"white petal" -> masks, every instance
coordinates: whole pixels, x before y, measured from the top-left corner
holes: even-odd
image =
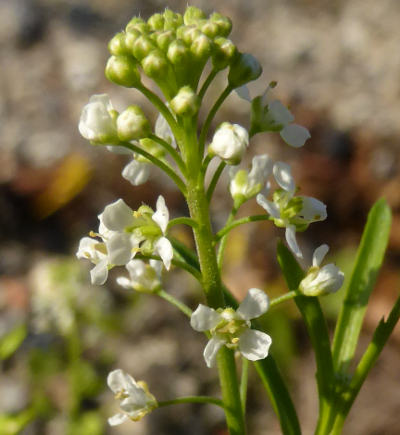
[[[169,143],[175,148],[177,147],[176,142],[173,134],[171,129],[169,125],[165,119],[160,113],[155,124],[155,134]]]
[[[132,185],[137,186],[143,184],[148,180],[150,174],[150,170],[151,164],[144,162],[140,162],[136,160],[133,160],[125,166],[122,171],[122,177],[131,183]]]
[[[122,146],[114,145],[107,145],[106,148],[108,151],[114,154],[125,155],[131,155],[133,154],[132,151]]]
[[[259,289],[255,288],[251,288],[237,310],[237,313],[241,315],[245,320],[253,319],[259,317],[267,311],[269,307],[269,299],[265,292]]]
[[[215,366],[216,357],[218,352],[220,348],[224,345],[225,341],[219,339],[215,337],[214,337],[210,339],[205,348],[203,354],[207,367],[211,368]]]
[[[117,277],[116,280],[117,284],[126,289],[131,290],[132,288],[132,284],[130,280],[128,278],[121,276],[122,277]]]
[[[302,147],[306,141],[306,140],[310,138],[311,136],[309,132],[306,128],[296,124],[292,124],[284,127],[280,132],[281,137],[287,144],[296,148]]]
[[[326,244],[324,244],[315,249],[313,256],[312,262],[312,266],[317,267],[319,267],[321,264],[324,258],[329,250],[329,246]]]
[[[303,258],[303,255],[297,243],[296,236],[296,229],[294,225],[288,225],[290,226],[286,227],[285,233],[285,237],[289,247],[292,252],[299,258]]]
[[[101,285],[105,283],[107,279],[108,275],[108,263],[107,259],[103,259],[105,260],[100,261],[95,267],[91,269],[90,273],[91,279],[91,283],[94,285]]]
[[[239,350],[242,355],[249,360],[254,361],[263,359],[268,356],[269,348],[272,342],[271,337],[267,334],[263,332],[256,330],[248,329],[241,334],[239,338]]]
[[[115,415],[108,419],[108,422],[110,426],[115,426],[120,424],[124,422],[128,419],[128,416],[126,414],[120,413],[115,414]]]
[[[107,111],[113,110],[113,107],[110,99],[108,95],[109,94],[95,94],[91,96],[89,100],[90,103],[99,103],[105,107]]]
[[[173,249],[171,244],[169,240],[165,237],[160,237],[156,242],[154,246],[154,252],[158,254],[161,258],[163,262],[166,269],[169,270],[171,265],[171,263],[173,256]]]
[[[164,196],[160,195],[157,200],[156,207],[156,211],[152,216],[153,221],[157,223],[161,229],[163,233],[164,234],[165,234],[169,220],[169,212],[167,206],[166,207]]]
[[[302,218],[307,222],[312,222],[325,220],[327,217],[326,205],[320,201],[312,197],[302,196],[303,204],[301,212],[299,213]]]
[[[235,89],[235,91],[239,97],[249,102],[251,102],[251,99],[249,90],[246,84]]]
[[[280,211],[276,204],[272,202],[267,200],[262,194],[258,194],[256,198],[257,203],[266,210],[272,218],[280,219]]]
[[[150,266],[155,270],[158,277],[160,278],[162,273],[163,264],[161,261],[153,259],[150,259],[149,262]]]
[[[133,211],[121,198],[113,203],[106,206],[102,214],[102,221],[107,229],[115,231],[123,231],[125,227],[129,226],[132,222],[133,218]]]
[[[198,308],[193,312],[191,316],[190,323],[193,329],[197,331],[207,331],[213,329],[221,320],[221,315],[211,308],[201,304],[199,304]]]
[[[272,116],[275,122],[284,126],[288,124],[294,120],[294,118],[290,111],[279,101],[275,100],[268,105],[268,109]]]
[[[288,192],[295,193],[295,182],[293,177],[291,173],[291,168],[289,164],[282,162],[276,162],[273,168],[273,173],[276,181],[281,188]]]
[[[258,155],[252,158],[252,168],[250,172],[248,177],[250,182],[253,186],[259,183],[264,185],[272,171],[273,166],[273,162],[271,158],[266,154],[262,155]]]
[[[88,237],[83,237],[80,241],[79,245],[78,250],[76,253],[77,258],[80,259],[91,259],[95,257],[96,257],[95,246],[99,243],[96,239]]]
[[[121,233],[115,232],[106,242],[107,249],[108,255],[109,263],[115,265],[124,265],[128,263],[132,257],[132,247],[130,237],[130,235],[126,233]]]
[[[107,384],[110,389],[116,394],[122,390],[127,388],[126,381],[126,374],[123,370],[119,369],[117,369],[110,372],[107,377]]]

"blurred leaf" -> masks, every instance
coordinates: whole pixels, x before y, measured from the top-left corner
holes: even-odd
[[[67,435],[100,435],[104,434],[104,418],[99,412],[95,411],[91,411],[80,415],[73,421],[69,425]]]
[[[26,337],[27,333],[27,329],[25,324],[19,325],[0,339],[0,360],[8,359],[20,346]]]
[[[374,286],[381,266],[388,241],[391,223],[391,212],[389,207],[384,199],[379,199],[372,208],[368,216],[368,220],[363,233],[356,260],[340,313],[335,332],[333,347],[333,357],[335,369],[343,373],[345,373],[350,363],[353,359],[369,298]]]

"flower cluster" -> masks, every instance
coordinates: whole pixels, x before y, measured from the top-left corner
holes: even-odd
[[[163,197],[159,195],[156,206],[156,213],[148,206],[143,205],[135,212],[121,199],[105,207],[103,213],[98,216],[100,223],[98,233],[92,233],[93,237],[85,237],[81,239],[76,257],[89,259],[95,266],[91,271],[91,278],[92,284],[104,284],[108,276],[108,270],[115,266],[126,265],[131,277],[131,282],[135,282],[136,272],[143,278],[143,273],[132,271],[142,269],[140,263],[131,261],[138,252],[147,255],[158,255],[162,260],[166,269],[169,270],[173,256],[173,250],[170,241],[165,237],[169,219],[169,213]],[[154,270],[159,270],[159,266],[155,266]],[[127,285],[126,281],[122,281],[123,285]]]

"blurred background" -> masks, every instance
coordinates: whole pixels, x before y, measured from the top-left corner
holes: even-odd
[[[207,369],[201,356],[206,338],[193,332],[183,315],[156,297],[132,294],[116,286],[114,270],[105,287],[89,286],[89,265],[74,259],[79,239],[98,226],[97,216],[105,205],[121,197],[135,210],[143,202],[153,207],[159,193],[165,196],[173,218],[187,213],[180,194],[155,167],[150,182],[135,189],[120,176],[125,157],[111,154],[101,147],[93,147],[79,135],[77,127],[81,109],[93,93],[108,93],[117,111],[133,103],[142,105],[152,121],[158,116],[136,91],[120,88],[105,81],[103,71],[108,55],[106,43],[136,14],[144,18],[167,7],[183,13],[187,1],[0,0],[0,435],[127,434],[134,435],[225,434],[223,414],[217,409],[199,404],[160,409],[139,422],[108,428],[106,421],[118,408],[105,382],[108,371],[120,367],[138,379],[145,379],[154,395],[162,401],[180,395],[219,394],[215,371]],[[261,93],[272,79],[279,82],[272,95],[289,105],[298,123],[307,127],[313,136],[302,150],[294,150],[283,144],[278,135],[256,135],[251,144],[245,165],[257,152],[290,162],[302,193],[319,198],[328,205],[328,220],[311,226],[299,239],[308,260],[321,242],[331,245],[330,259],[349,272],[369,209],[376,200],[384,195],[394,211],[389,250],[366,316],[359,354],[365,349],[380,318],[388,312],[399,291],[400,229],[400,3],[396,0],[246,0],[218,0],[218,12],[228,15],[234,23],[231,38],[241,51],[253,53],[264,67],[263,76],[249,87],[253,97]],[[292,301],[270,312],[264,319],[274,340],[271,350],[286,374],[306,435],[313,432],[317,411],[313,358],[306,334]],[[283,233],[266,222],[242,227],[230,234],[223,279],[239,299],[251,287],[261,287],[272,297],[287,291],[275,259],[276,242]],[[400,331],[398,327],[359,395],[345,427],[344,434],[397,435],[400,404]],[[255,376],[251,371],[248,407],[250,433],[260,435],[279,434],[279,426]],[[183,272],[174,271],[164,278],[166,289],[194,308],[202,298],[196,283]],[[226,120],[248,126],[248,105],[233,94],[221,108],[217,122]],[[226,174],[219,183],[213,205],[215,229],[222,227],[231,207]],[[343,292],[322,300],[332,327]],[[242,209],[242,215],[263,213],[253,200]],[[195,0],[189,3],[213,13],[213,1]],[[225,81],[223,72],[209,94],[212,98]],[[191,245],[190,234],[180,230],[173,235]]]

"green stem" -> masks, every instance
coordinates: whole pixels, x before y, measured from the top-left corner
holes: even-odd
[[[177,151],[166,141],[158,136],[154,135],[155,134],[150,134],[148,137],[159,144],[160,145],[169,153],[175,162],[178,166],[184,176],[186,173],[186,167],[181,157]]]
[[[270,302],[270,308],[271,308],[281,303],[285,302],[294,298],[299,294],[297,291],[289,291],[283,295],[275,298]]]
[[[202,100],[209,86],[219,71],[215,69],[212,69],[206,80],[204,82],[198,94],[200,101]]]
[[[269,215],[265,214],[261,214],[263,215],[255,215],[236,220],[232,222],[232,220],[228,221],[224,228],[223,228],[216,234],[215,239],[217,241],[219,240],[227,234],[232,230],[237,227],[244,224],[257,221],[269,220]]]
[[[197,222],[195,222],[192,218],[186,217],[178,217],[180,218],[176,218],[169,221],[167,229],[169,229],[176,225],[187,225],[193,228],[197,226]]]
[[[223,171],[227,164],[223,161],[221,161],[211,180],[210,184],[207,190],[207,194],[206,194],[208,202],[210,202],[214,191],[218,182],[219,179]]]
[[[136,145],[132,144],[128,142],[120,142],[118,145],[122,146],[136,153],[141,155],[146,158],[166,173],[175,183],[183,194],[186,195],[186,187],[183,181],[169,165],[163,162],[146,151]]]
[[[200,134],[199,143],[199,147],[200,157],[202,158],[204,151],[204,147],[206,138],[212,121],[216,113],[222,104],[229,95],[231,93],[232,89],[230,85],[227,86],[215,103],[211,109],[205,121]]]
[[[164,407],[172,405],[180,404],[195,403],[201,403],[217,405],[218,406],[224,408],[224,405],[222,400],[215,398],[207,396],[184,396],[186,397],[182,397],[166,401],[161,401],[157,403],[159,408],[160,407]]]
[[[190,318],[192,314],[192,310],[186,305],[168,293],[163,290],[159,290],[154,293],[159,296],[177,308],[184,314],[188,317]]]
[[[242,405],[242,410],[244,416],[246,413],[247,387],[248,387],[248,374],[249,360],[245,358],[242,358],[242,369],[240,387],[240,394]]]

